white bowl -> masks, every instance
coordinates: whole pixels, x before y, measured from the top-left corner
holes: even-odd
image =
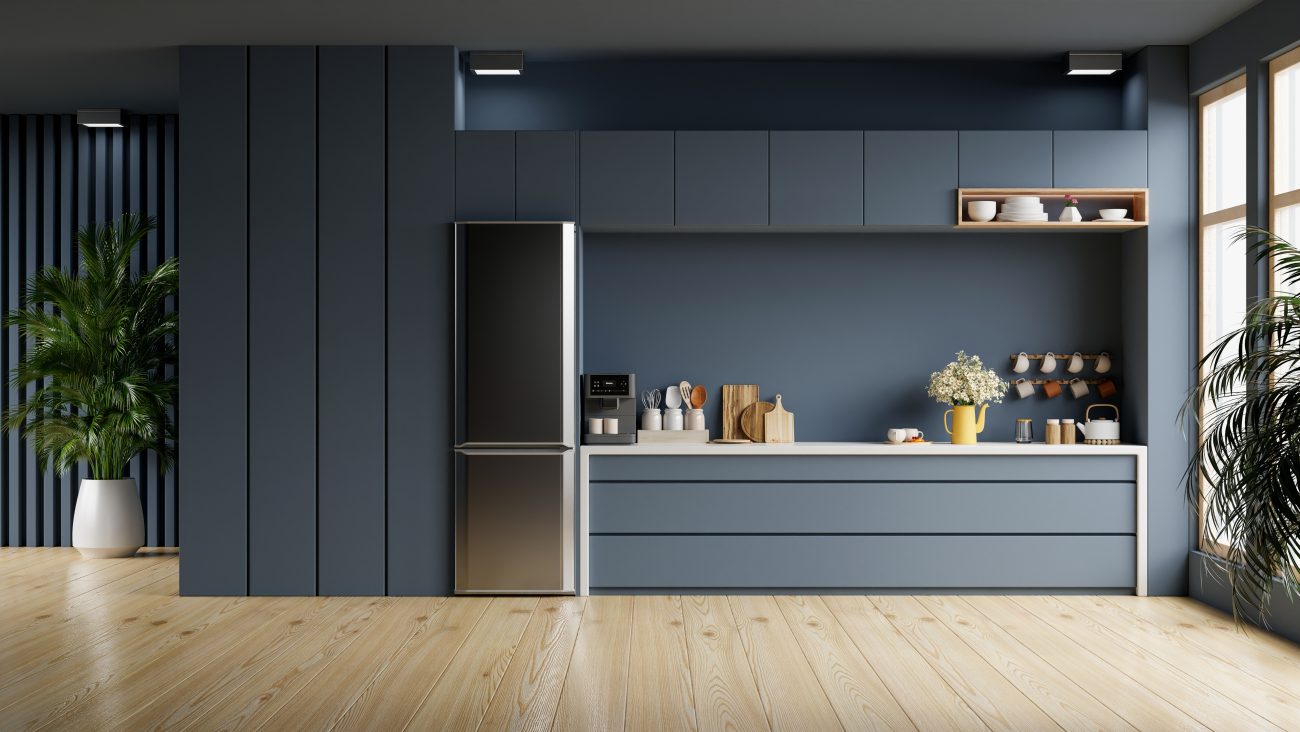
[[[1103,220],[1123,220],[1127,214],[1127,209],[1100,209],[1098,213]]]
[[[980,201],[969,201],[967,207],[967,212],[970,219],[977,222],[984,222],[991,221],[996,214],[997,205],[995,201],[978,200]]]

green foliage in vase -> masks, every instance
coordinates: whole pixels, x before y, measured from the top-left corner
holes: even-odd
[[[1214,343],[1198,364],[1199,382],[1192,390],[1179,416],[1182,422],[1189,412],[1198,420],[1201,436],[1185,478],[1188,499],[1202,519],[1204,545],[1216,545],[1224,556],[1235,617],[1261,614],[1278,577],[1291,595],[1300,587],[1300,457],[1300,298],[1300,258],[1300,250],[1264,229],[1249,227],[1235,236],[1236,242],[1245,242],[1258,261],[1271,259],[1275,266],[1277,293],[1257,300],[1249,309],[1242,326]]]
[[[178,291],[178,262],[172,257],[151,270],[132,274],[132,255],[155,226],[154,219],[128,214],[115,223],[82,227],[75,238],[81,256],[78,274],[47,265],[26,282],[23,306],[6,314],[4,327],[17,327],[29,345],[10,375],[10,384],[20,389],[32,384],[35,393],[5,412],[2,425],[6,431],[19,430],[32,442],[41,465],[62,473],[85,460],[94,479],[121,479],[131,459],[148,449],[157,453],[163,471],[174,461],[175,428],[169,409],[177,388],[176,379],[166,375],[166,367],[176,363],[177,314],[165,307]]]

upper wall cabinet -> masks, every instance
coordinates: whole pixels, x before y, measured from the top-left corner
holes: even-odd
[[[1053,133],[1049,131],[961,131],[959,145],[959,188],[999,187],[1032,188],[1053,186]]]
[[[1103,131],[1055,131],[1054,136],[1054,188],[1143,188],[1147,186],[1147,132],[1140,130],[1107,130]]]
[[[577,133],[572,131],[519,131],[515,138],[515,219],[522,221],[576,221],[578,216],[578,148]]]
[[[462,131],[456,133],[455,167],[456,171],[456,215],[458,220],[495,221],[511,221],[515,219],[515,132]]]
[[[958,187],[958,133],[954,131],[866,131],[864,135],[864,224],[869,225],[943,225],[952,223],[953,188]]]
[[[674,133],[670,131],[593,131],[580,133],[580,213],[582,225],[589,227],[614,226],[670,226],[674,224]]]
[[[678,131],[675,137],[675,224],[681,226],[714,225],[768,225],[768,131]]]
[[[863,134],[858,131],[771,131],[770,136],[770,224],[775,225],[861,225],[863,221]]]

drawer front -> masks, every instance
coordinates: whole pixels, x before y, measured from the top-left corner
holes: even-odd
[[[937,533],[1000,534],[1032,533],[1049,534],[1093,533],[1134,534],[1136,526],[1136,486],[1132,483],[775,483],[612,482],[590,484],[590,532],[595,533],[672,533],[695,534],[755,533],[819,534],[842,533],[875,534],[914,534]]]
[[[814,482],[823,481],[901,481],[936,482],[992,481],[1005,482],[1028,481],[1055,482],[1134,481],[1136,476],[1136,458],[1124,455],[1032,456],[785,456],[677,456],[595,455],[590,458],[589,481],[740,481]]]
[[[701,589],[718,588],[827,589],[986,588],[990,589],[1131,588],[1136,584],[1136,546],[1134,537],[1116,536],[595,536],[591,538],[591,587],[602,589]]]

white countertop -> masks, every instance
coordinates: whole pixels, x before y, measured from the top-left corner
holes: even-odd
[[[1145,455],[1147,448],[1141,445],[1048,445],[1044,443],[1020,444],[1012,442],[984,442],[973,445],[955,445],[944,442],[924,444],[897,444],[854,442],[797,442],[778,444],[751,443],[737,444],[694,443],[647,443],[627,445],[580,445],[580,453],[586,455],[712,455],[727,456],[750,455],[898,455],[939,456],[1061,455]]]

